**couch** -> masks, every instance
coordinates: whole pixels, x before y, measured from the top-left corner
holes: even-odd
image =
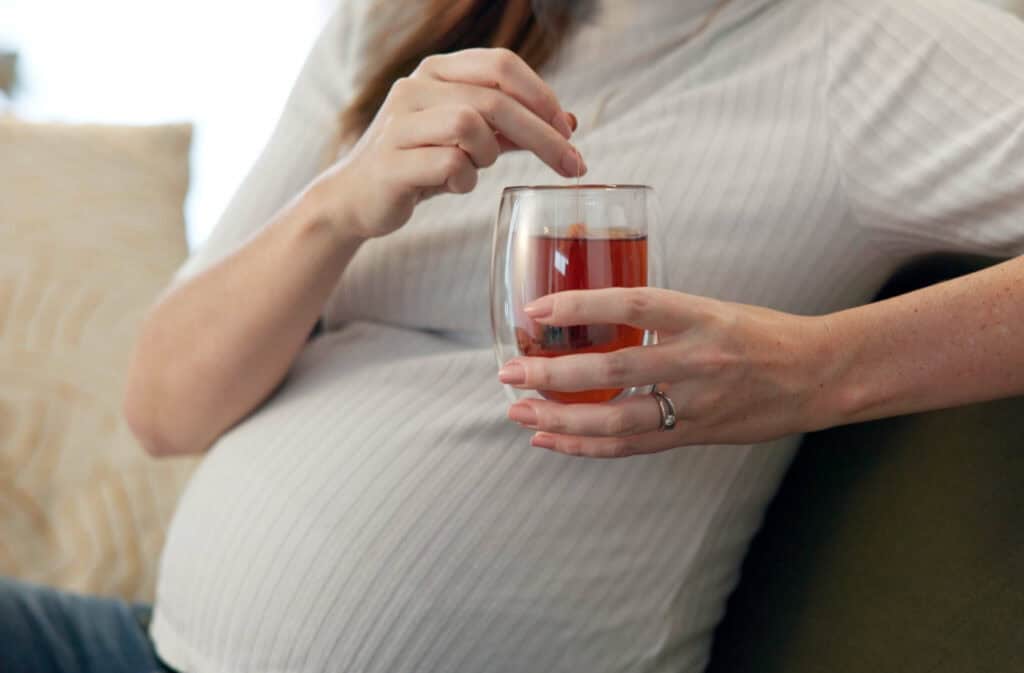
[[[121,417],[121,387],[136,328],[143,314],[187,255],[183,209],[189,178],[190,126],[118,127],[34,124],[0,116],[0,573],[67,588],[144,600],[152,597],[157,560],[169,516],[195,461],[156,461],[141,451]]]
[[[744,563],[741,579],[717,631],[709,673],[1019,673],[1024,671],[1024,397],[832,429],[807,436],[772,505]],[[940,256],[919,260],[896,276],[881,295],[890,296],[980,269],[993,259]]]

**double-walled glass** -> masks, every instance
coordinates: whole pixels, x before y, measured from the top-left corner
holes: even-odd
[[[562,291],[658,285],[658,245],[652,245],[656,206],[652,188],[640,185],[584,185],[580,186],[510,187],[503,191],[495,229],[491,270],[491,315],[496,354],[500,365],[517,356],[556,357],[569,354],[602,353],[654,343],[655,335],[633,326],[610,324],[559,326],[542,325],[528,317],[522,308],[537,298]],[[566,403],[603,402],[634,393],[638,390],[609,388],[574,392],[539,391],[544,398]],[[513,400],[533,394],[506,386]]]

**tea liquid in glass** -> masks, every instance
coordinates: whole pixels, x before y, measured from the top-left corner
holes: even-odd
[[[543,236],[530,237],[528,244],[533,247],[528,257],[535,261],[530,277],[526,278],[524,302],[528,302],[549,294],[569,290],[601,289],[612,287],[642,287],[647,285],[647,236],[604,231],[604,237],[593,237],[586,234],[565,237]],[[644,330],[626,325],[583,325],[562,327],[543,325],[530,321],[528,325],[517,326],[515,330],[518,348],[524,356],[554,357],[568,354],[603,353],[644,344]],[[623,389],[602,389],[574,392],[539,391],[545,398],[566,403],[595,403],[609,401],[621,393]]]

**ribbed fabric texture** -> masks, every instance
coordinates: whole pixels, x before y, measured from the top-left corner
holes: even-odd
[[[792,453],[796,438],[759,446],[685,448],[654,456],[615,461],[577,460],[528,447],[529,433],[509,424],[490,346],[487,299],[491,228],[502,186],[559,181],[532,156],[519,152],[486,171],[473,195],[439,197],[422,205],[401,232],[365,245],[340,281],[324,313],[329,332],[309,345],[276,396],[218,441],[182,498],[163,559],[153,633],[163,658],[186,673],[347,671],[371,673],[700,671],[748,543]],[[949,250],[1012,254],[1024,251],[1024,27],[1009,16],[968,0],[734,0],[698,38],[685,40],[714,3],[710,0],[603,0],[575,30],[561,56],[542,73],[583,123],[577,142],[591,169],[588,182],[650,182],[661,196],[663,227],[658,239],[671,289],[812,315],[867,301],[896,267],[920,252]],[[209,242],[180,273],[188,276],[231,251],[313,178],[336,134],[336,122],[366,52],[365,3],[346,2],[314,50],[270,144]]]

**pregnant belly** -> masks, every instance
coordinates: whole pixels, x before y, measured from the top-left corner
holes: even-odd
[[[731,582],[729,566],[735,567],[776,479],[768,469],[761,488],[732,493],[730,487],[756,454],[745,448],[692,449],[640,460],[586,461],[529,448],[529,434],[503,421],[505,402],[494,380],[489,352],[440,352],[379,368],[369,364],[364,349],[359,363],[332,353],[306,356],[275,400],[223,438],[198,470],[181,502],[169,534],[161,569],[153,634],[162,656],[182,671],[345,671],[376,672],[697,670],[706,649],[706,637]],[[707,538],[710,521],[727,509],[736,519],[732,534]],[[787,452],[774,451],[778,474]],[[691,584],[701,589],[692,595],[681,589]]]

